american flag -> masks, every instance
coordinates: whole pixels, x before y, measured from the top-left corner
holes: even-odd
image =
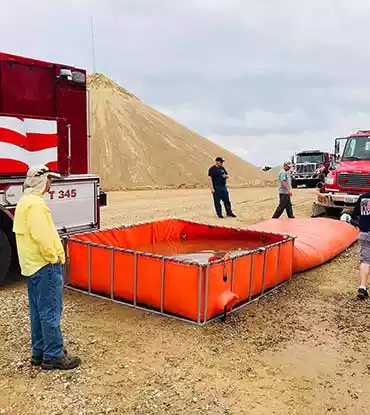
[[[25,174],[30,166],[45,164],[54,170],[57,170],[57,122],[53,120],[47,120],[4,116],[0,116],[0,175]]]

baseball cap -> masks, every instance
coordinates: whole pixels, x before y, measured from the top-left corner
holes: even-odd
[[[36,166],[30,167],[30,168],[27,173],[27,178],[31,178],[38,177],[42,176],[46,174],[48,177],[53,178],[59,178],[62,176],[59,174],[54,172],[48,167],[44,165],[38,165],[40,166]]]
[[[217,162],[224,162],[225,161],[222,157],[218,157],[214,160]]]
[[[286,161],[283,163],[283,167],[284,166],[290,167],[291,166],[291,162],[290,161]]]

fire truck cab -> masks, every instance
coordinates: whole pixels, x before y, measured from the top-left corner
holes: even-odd
[[[317,200],[314,202],[312,216],[319,216],[326,213],[330,216],[339,217],[343,211],[352,211],[357,200],[360,194],[370,191],[370,130],[361,130],[347,137],[336,138],[335,143],[336,164],[325,178],[325,183],[321,186],[317,195]]]
[[[45,196],[60,236],[100,228],[100,207],[106,205],[106,194],[100,190],[100,180],[98,176],[90,173],[89,160],[89,101],[86,71],[75,67],[47,62],[8,54],[0,53],[0,283],[11,273],[19,273],[19,268],[15,237],[12,230],[14,213],[17,203],[22,195],[22,187],[27,171],[31,166],[44,164],[63,176],[54,182],[51,191]]]

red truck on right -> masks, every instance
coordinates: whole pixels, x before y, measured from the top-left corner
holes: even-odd
[[[343,211],[352,212],[359,195],[370,190],[370,130],[361,130],[346,137],[336,138],[335,143],[335,151],[336,161],[326,177],[325,182],[320,185],[317,195],[317,200],[313,203],[312,212],[312,217],[326,215],[339,218]]]

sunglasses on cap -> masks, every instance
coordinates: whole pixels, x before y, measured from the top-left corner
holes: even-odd
[[[54,178],[60,178],[61,176],[61,175],[52,171],[49,167],[43,166],[43,167],[39,169],[36,173],[32,174],[31,177],[39,177],[45,175],[45,174],[49,176],[47,177]]]
[[[38,177],[47,173],[52,173],[52,170],[50,168],[46,167],[43,168],[37,171],[34,175],[34,177]]]

